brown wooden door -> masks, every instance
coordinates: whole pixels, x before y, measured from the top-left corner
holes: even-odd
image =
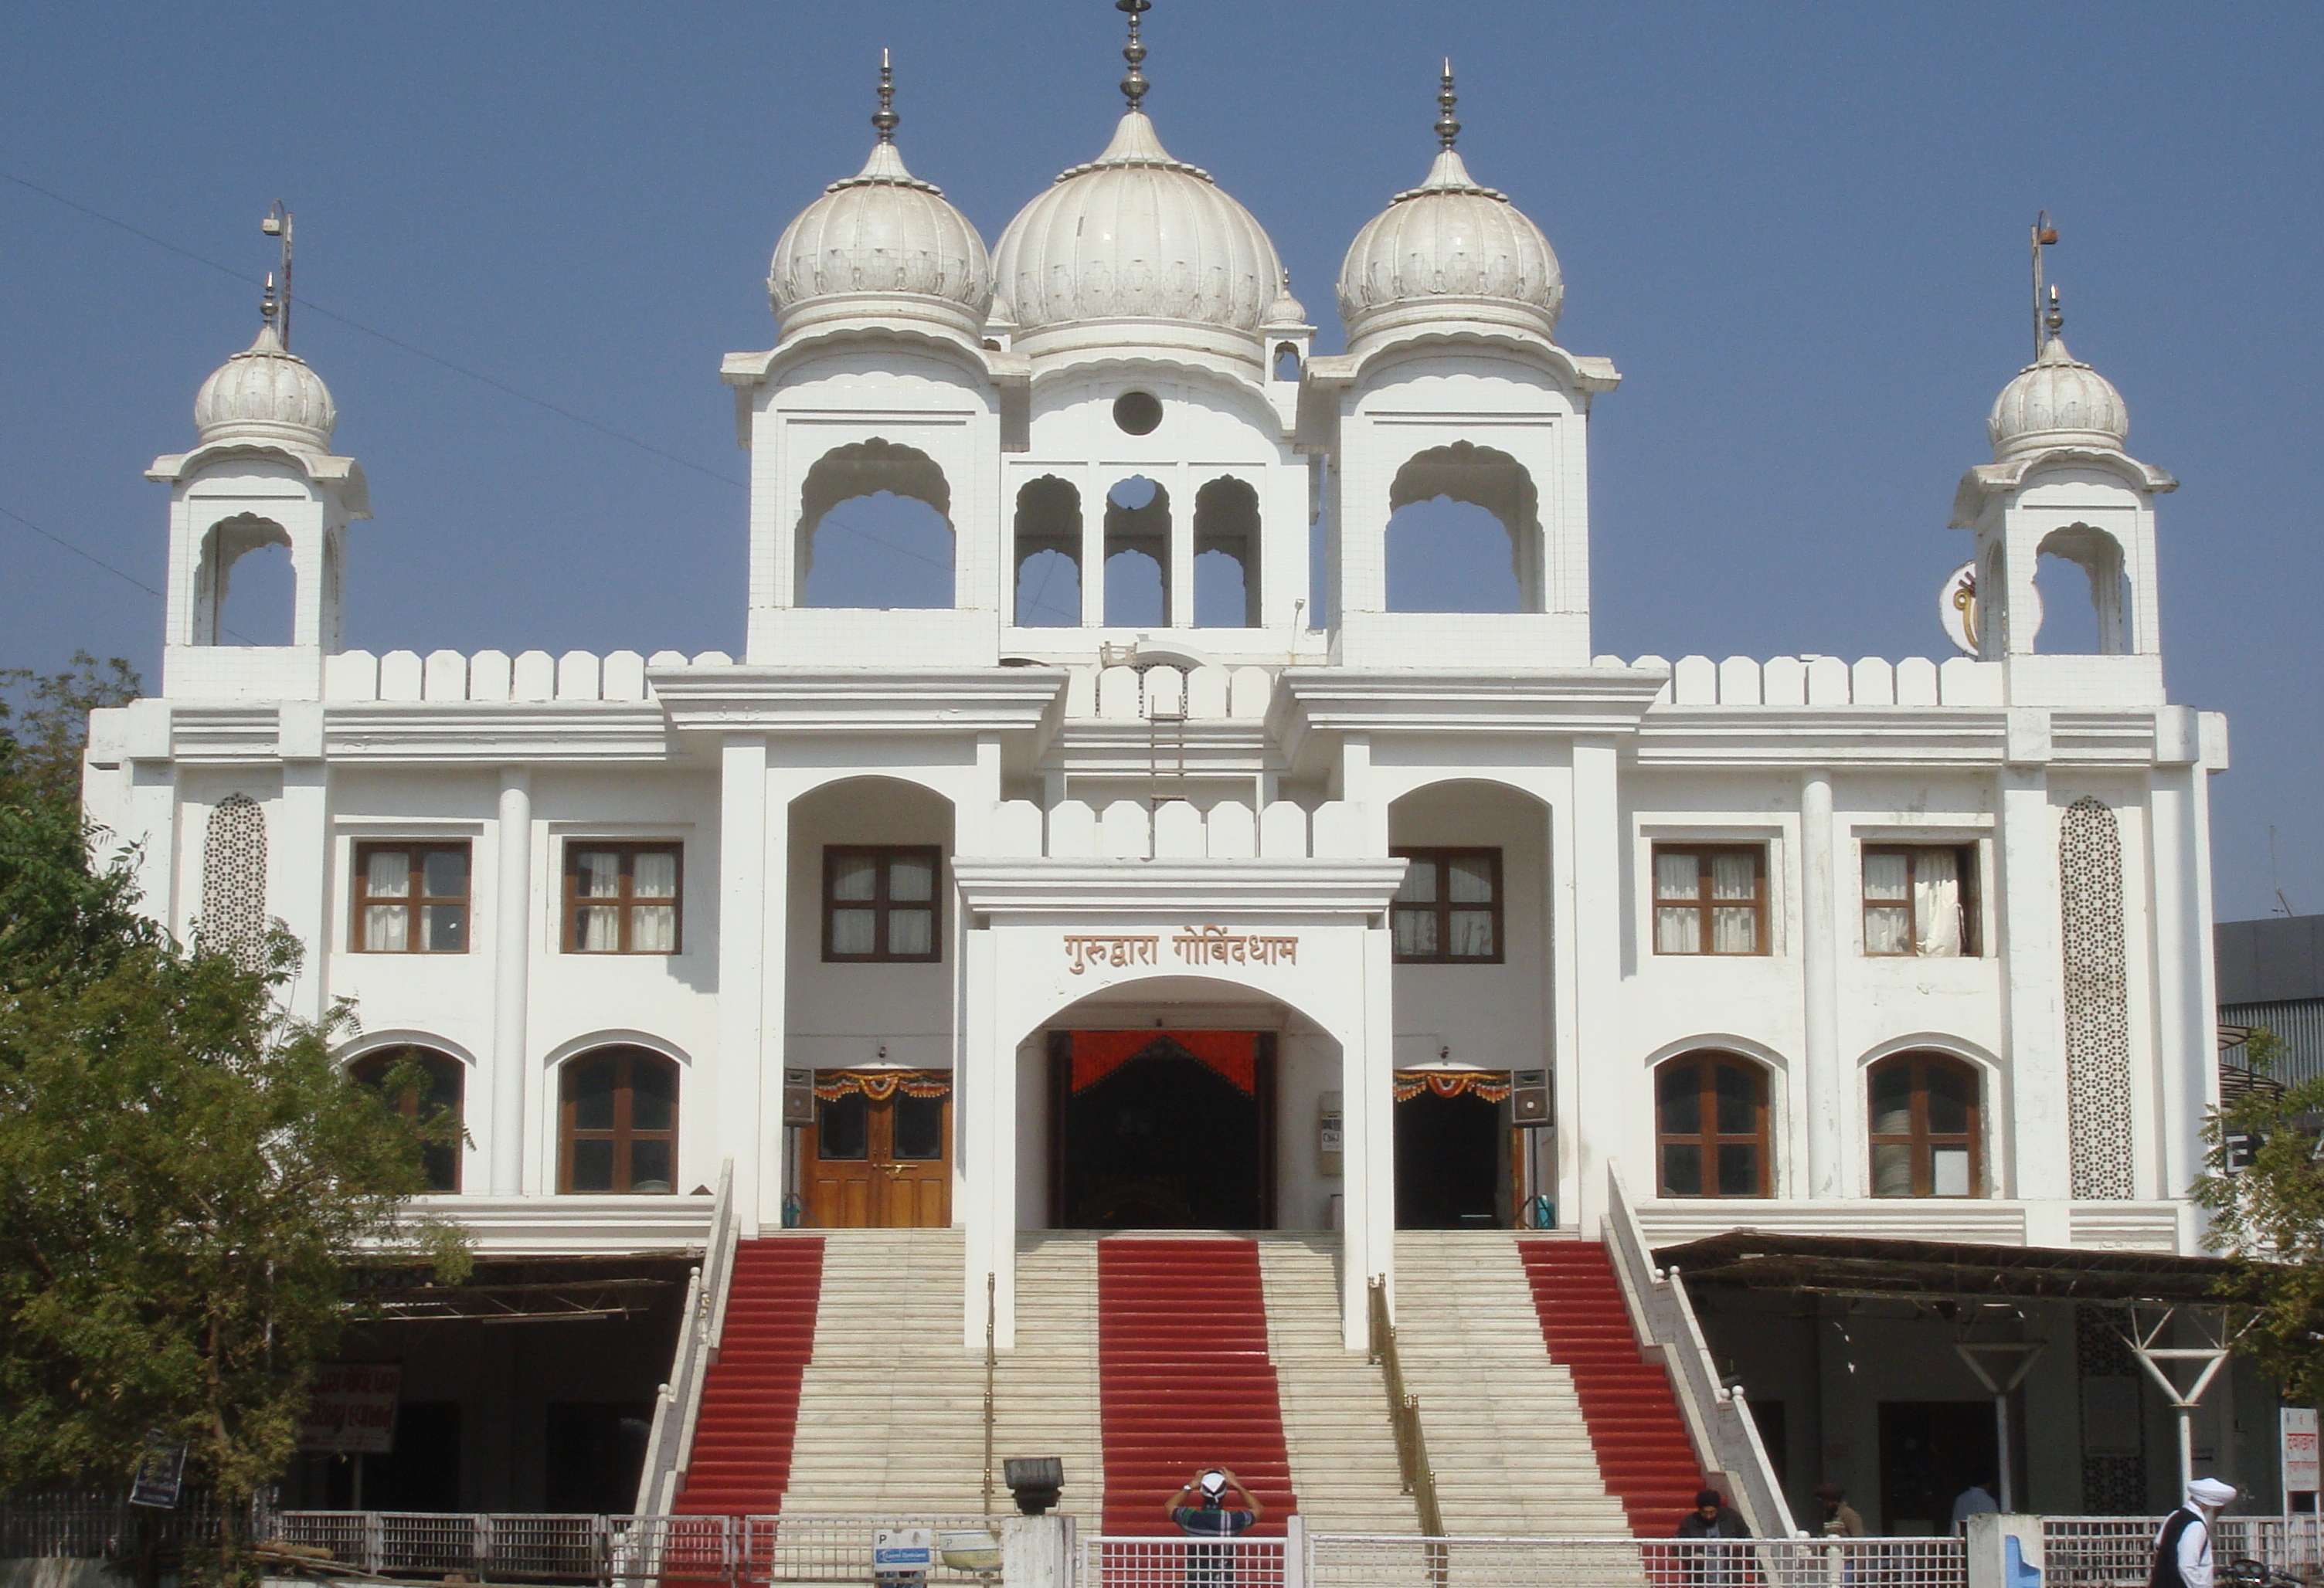
[[[949,1225],[949,1096],[913,1097],[899,1088],[882,1099],[853,1089],[835,1098],[818,1098],[816,1124],[803,1133],[809,1224],[818,1227],[942,1227]]]

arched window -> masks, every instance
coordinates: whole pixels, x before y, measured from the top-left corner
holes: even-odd
[[[1983,1195],[1979,1153],[1979,1079],[1974,1067],[1939,1052],[1899,1054],[1875,1066],[1868,1078],[1869,1132],[1873,1195],[1880,1197],[1974,1197]]]
[[[2031,647],[2042,654],[2123,655],[2133,649],[2128,636],[2130,602],[2120,545],[2111,535],[2082,524],[2052,530],[2037,547],[2034,583],[2039,613]]]
[[[1171,540],[1170,504],[1167,491],[1148,477],[1132,476],[1114,485],[1108,493],[1104,519],[1103,622],[1108,627],[1167,626],[1173,620],[1173,594],[1170,585]]]
[[[199,645],[281,647],[294,643],[295,579],[289,533],[274,521],[243,513],[213,525],[203,541],[192,643]]]
[[[1772,1167],[1767,1132],[1767,1082],[1763,1067],[1730,1054],[1700,1051],[1666,1060],[1656,1071],[1658,1194],[1666,1197],[1765,1197],[1772,1194]]]
[[[1261,620],[1259,567],[1259,515],[1257,491],[1248,482],[1223,476],[1204,484],[1196,493],[1194,519],[1194,623],[1196,627],[1259,627]]]
[[[561,1079],[559,1190],[570,1193],[671,1193],[675,1188],[678,1070],[672,1060],[645,1049],[623,1046],[595,1050],[566,1063]]]
[[[1545,610],[1541,565],[1542,537],[1536,489],[1525,467],[1506,453],[1462,442],[1418,453],[1404,464],[1391,482],[1386,548],[1387,608],[1392,612]]]
[[[955,604],[954,542],[948,483],[936,462],[916,448],[876,437],[835,448],[816,461],[803,482],[797,542],[795,601],[802,607],[895,609],[950,608]]]
[[[389,1107],[407,1117],[426,1120],[444,1115],[455,1128],[455,1140],[428,1144],[423,1150],[423,1167],[429,1191],[450,1193],[460,1190],[463,1143],[457,1134],[464,1109],[465,1066],[451,1055],[420,1046],[402,1045],[363,1055],[348,1071],[357,1082],[385,1093]]]
[[[1018,493],[1015,520],[1016,590],[1015,621],[1019,627],[1077,627],[1081,621],[1082,521],[1078,491],[1067,482],[1046,474],[1025,484]]]

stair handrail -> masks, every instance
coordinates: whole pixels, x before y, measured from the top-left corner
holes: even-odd
[[[733,1195],[733,1166],[731,1157],[722,1162],[702,1263],[690,1275],[670,1375],[658,1394],[634,1508],[640,1515],[669,1515],[674,1504],[680,1481],[687,1468],[707,1368],[716,1358],[723,1330],[738,1237]]]
[[[1609,1164],[1609,1210],[1603,1223],[1605,1242],[1640,1343],[1662,1355],[1699,1459],[1758,1538],[1805,1536],[1794,1521],[1740,1384],[1724,1386],[1678,1270],[1657,1268],[1618,1167]]]
[[[1406,1390],[1398,1350],[1397,1331],[1389,1316],[1386,1276],[1378,1274],[1368,1279],[1368,1311],[1370,1360],[1381,1368],[1403,1492],[1413,1496],[1421,1529],[1425,1536],[1443,1537],[1444,1531],[1435,1478],[1428,1455],[1417,1398]]]

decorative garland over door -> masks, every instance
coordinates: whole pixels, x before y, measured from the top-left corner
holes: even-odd
[[[1512,1091],[1508,1071],[1489,1071],[1396,1070],[1393,1076],[1393,1097],[1399,1103],[1417,1097],[1424,1089],[1443,1098],[1470,1095],[1494,1105],[1508,1099]]]
[[[813,1092],[820,1099],[832,1102],[853,1093],[860,1093],[874,1101],[884,1101],[900,1092],[905,1096],[920,1098],[945,1097],[952,1093],[952,1076],[950,1070],[928,1069],[828,1069],[816,1071]]]

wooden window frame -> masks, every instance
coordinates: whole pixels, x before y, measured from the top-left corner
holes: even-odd
[[[1868,1138],[1868,1195],[1889,1201],[1914,1199],[1971,1200],[1986,1197],[1981,1145],[1985,1078],[1978,1067],[1949,1053],[1914,1050],[1895,1055],[1867,1067],[1864,1094]],[[1930,1069],[1942,1069],[1964,1076],[1969,1083],[1966,1133],[1935,1133],[1929,1129],[1927,1073]],[[1884,1072],[1910,1067],[1910,1125],[1906,1133],[1875,1133],[1872,1126],[1872,1089],[1874,1079]],[[1877,1191],[1877,1149],[1885,1145],[1903,1145],[1911,1149],[1913,1189],[1903,1197],[1884,1197]],[[1969,1191],[1941,1195],[1933,1189],[1933,1156],[1938,1147],[1967,1147]]]
[[[1896,952],[1876,952],[1870,949],[1869,916],[1874,908],[1895,908],[1896,901],[1873,901],[1866,892],[1865,863],[1877,855],[1901,855],[1907,858],[1909,867],[1922,853],[1950,853],[1955,856],[1959,877],[1961,947],[1958,959],[1982,958],[1981,894],[1978,885],[1979,846],[1970,843],[1865,841],[1861,843],[1858,870],[1859,905],[1859,940],[1865,958],[1942,958],[1923,955],[1918,946],[1921,940],[1917,895],[1910,868],[1907,877],[1905,904],[1912,915],[1907,941],[1912,946]]]
[[[1464,846],[1407,846],[1392,848],[1391,858],[1428,860],[1439,866],[1438,898],[1428,904],[1390,902],[1392,959],[1397,964],[1482,965],[1505,963],[1506,887],[1502,849],[1497,847]],[[1470,901],[1458,905],[1462,910],[1488,909],[1492,918],[1493,952],[1489,955],[1456,955],[1451,952],[1452,935],[1450,923],[1454,905],[1443,880],[1445,864],[1451,860],[1484,858],[1489,861],[1491,897],[1484,906]],[[1437,951],[1428,954],[1408,954],[1394,950],[1394,915],[1397,911],[1416,911],[1429,910],[1435,915]]]
[[[377,1088],[383,1085],[387,1072],[407,1059],[432,1074],[444,1073],[453,1076],[457,1097],[447,1110],[465,1129],[466,1066],[453,1055],[420,1043],[401,1043],[362,1054],[348,1064],[347,1074],[359,1084]],[[466,1141],[457,1139],[452,1143],[429,1145],[423,1152],[434,1161],[427,1164],[430,1181],[427,1194],[456,1194],[461,1191]],[[391,1110],[407,1118],[420,1118],[429,1101],[425,1096],[409,1095],[386,1098]],[[436,1164],[448,1161],[448,1173],[439,1177],[435,1173]],[[438,1178],[449,1183],[437,1184]]]
[[[558,1190],[560,1195],[640,1195],[675,1194],[679,1181],[678,1144],[683,1075],[676,1060],[650,1050],[623,1044],[577,1053],[558,1067]],[[578,1131],[573,1122],[576,1105],[573,1079],[581,1066],[611,1058],[619,1066],[614,1088],[613,1124],[606,1130]],[[667,1131],[640,1131],[632,1124],[634,1069],[641,1060],[666,1068],[671,1077],[671,1124]],[[610,1141],[613,1144],[613,1186],[604,1191],[576,1191],[572,1183],[575,1143],[583,1141]],[[637,1192],[631,1189],[634,1179],[632,1147],[637,1141],[667,1142],[669,1149],[670,1191],[667,1193]]]
[[[561,941],[562,952],[604,956],[643,954],[657,957],[674,956],[683,951],[685,907],[684,844],[679,840],[605,840],[569,839],[565,841],[562,873],[563,916]],[[613,853],[621,856],[619,895],[610,897],[584,899],[576,891],[579,858],[587,853]],[[673,892],[667,897],[635,898],[632,892],[635,858],[644,853],[667,853],[675,861]],[[673,912],[672,945],[667,950],[641,950],[632,946],[634,912],[641,906],[668,905]],[[577,915],[582,906],[615,908],[619,913],[618,947],[593,950],[580,946]]]
[[[1656,1197],[1687,1200],[1738,1200],[1768,1198],[1774,1195],[1774,1170],[1770,1120],[1771,1079],[1767,1067],[1739,1054],[1714,1050],[1700,1050],[1675,1055],[1656,1065],[1653,1073],[1655,1142],[1654,1165]],[[1674,1134],[1664,1129],[1661,1076],[1666,1069],[1689,1064],[1701,1069],[1696,1097],[1700,1127],[1694,1133]],[[1754,1086],[1755,1133],[1749,1135],[1723,1133],[1718,1129],[1717,1071],[1731,1068],[1750,1074]],[[1722,1193],[1718,1189],[1718,1147],[1743,1143],[1754,1144],[1757,1151],[1758,1185],[1751,1193]],[[1670,1192],[1664,1180],[1664,1149],[1669,1145],[1694,1145],[1702,1152],[1702,1189],[1693,1193]]]
[[[1651,844],[1646,885],[1646,926],[1649,945],[1655,955],[1677,958],[1766,958],[1774,954],[1770,918],[1771,869],[1766,842],[1723,842],[1703,843],[1657,840]],[[1755,897],[1748,903],[1755,914],[1755,948],[1744,953],[1717,950],[1713,909],[1742,908],[1742,901],[1712,899],[1712,858],[1747,853],[1754,858],[1756,877]],[[1699,861],[1697,896],[1692,906],[1681,900],[1665,899],[1660,893],[1659,861],[1665,854],[1689,854]],[[1691,907],[1698,912],[1698,949],[1691,952],[1661,949],[1660,911]]]
[[[364,953],[450,954],[471,952],[475,923],[475,868],[473,842],[466,838],[456,840],[364,840],[355,844],[351,886],[350,951]],[[408,891],[401,898],[387,896],[375,899],[368,893],[369,857],[378,850],[401,850],[409,852]],[[427,895],[422,891],[427,855],[456,851],[466,858],[466,891],[457,895]],[[401,950],[372,947],[367,941],[366,912],[374,904],[402,906],[407,912],[406,947]],[[457,904],[465,912],[459,949],[431,949],[425,946],[424,906]]]
[[[825,846],[821,895],[823,961],[844,964],[900,963],[942,963],[944,946],[943,874],[944,856],[941,845],[833,844]],[[927,909],[931,913],[929,950],[923,954],[900,954],[888,950],[890,913],[894,909]],[[835,949],[835,914],[840,907],[872,910],[874,916],[874,950],[862,954],[843,954]],[[892,901],[890,896],[890,861],[906,857],[925,858],[930,866],[930,897],[926,901]],[[873,858],[879,861],[875,894],[871,900],[839,900],[834,896],[839,860],[852,858]]]

